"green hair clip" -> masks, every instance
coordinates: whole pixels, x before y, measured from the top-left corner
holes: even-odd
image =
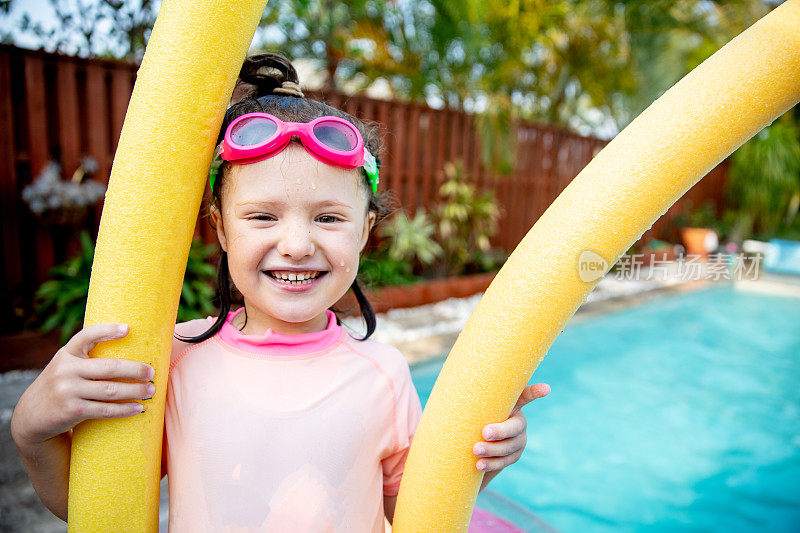
[[[380,166],[380,161],[375,158],[365,147],[364,149],[365,161],[363,167],[364,172],[372,188],[373,194],[377,194],[377,185],[379,182],[379,174],[378,170]]]
[[[209,181],[212,193],[213,194],[215,184],[219,171],[221,165],[223,161],[221,157],[221,151],[222,145],[220,144],[215,150],[214,156],[211,163],[209,170]]]

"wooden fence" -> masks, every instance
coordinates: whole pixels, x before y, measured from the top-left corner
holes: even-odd
[[[3,261],[0,265],[0,283],[3,293],[3,330],[18,330],[21,318],[29,314],[30,296],[52,266],[64,260],[75,248],[74,230],[44,225],[30,213],[20,191],[40,173],[50,159],[60,163],[64,176],[70,176],[84,155],[92,155],[100,165],[94,179],[107,183],[115,149],[139,65],[116,61],[83,59],[2,45],[0,49],[0,165],[0,218],[2,222]],[[574,133],[562,128],[525,123],[517,125],[517,165],[511,176],[498,176],[485,169],[480,161],[480,143],[470,115],[459,111],[433,109],[423,104],[380,100],[337,93],[311,94],[354,115],[382,123],[386,150],[381,171],[380,189],[392,189],[408,213],[421,206],[429,209],[435,201],[445,162],[461,159],[478,188],[493,190],[504,213],[499,234],[491,242],[511,252],[548,206],[607,141]],[[723,164],[716,168],[646,232],[642,238],[672,237],[670,221],[691,202],[695,205],[709,198],[720,208],[727,167]],[[216,238],[205,220],[199,219],[196,234],[213,243]],[[97,206],[84,226],[96,235],[102,205]]]

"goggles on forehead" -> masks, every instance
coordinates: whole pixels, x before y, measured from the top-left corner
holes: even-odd
[[[216,151],[209,173],[212,192],[218,172],[223,160],[235,164],[246,164],[264,160],[277,154],[286,148],[293,136],[297,135],[308,153],[323,163],[345,169],[362,168],[372,188],[373,193],[377,193],[378,175],[378,162],[365,146],[361,135],[357,128],[348,121],[336,116],[327,116],[319,117],[309,122],[285,122],[268,113],[253,112],[241,116],[232,121],[228,127],[222,142]]]

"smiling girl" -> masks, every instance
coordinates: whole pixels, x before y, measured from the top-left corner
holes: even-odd
[[[228,109],[219,135],[217,154],[210,173],[213,198],[208,210],[222,249],[218,277],[219,316],[176,324],[166,396],[162,473],[169,475],[169,531],[384,531],[384,516],[391,522],[407,453],[421,415],[420,402],[403,355],[394,347],[369,339],[375,328],[375,316],[356,279],[360,257],[373,227],[389,213],[383,194],[377,192],[380,138],[376,128],[326,104],[303,97],[294,67],[280,55],[265,54],[247,58],[239,78],[253,87],[251,93]],[[39,498],[58,516],[66,520],[71,427],[84,419],[125,417],[143,412],[141,403],[121,400],[147,400],[154,395],[153,368],[135,361],[90,359],[86,354],[100,341],[125,337],[126,325],[98,324],[84,328],[63,347],[19,401],[12,418],[12,435]],[[487,472],[482,487],[503,468],[519,458],[526,444],[526,422],[520,407],[550,391],[546,384],[527,386],[508,420],[484,427],[484,441],[475,444],[476,468]],[[368,328],[363,338],[355,338],[342,328],[334,306],[349,290],[353,290]],[[240,298],[244,304],[232,311],[232,301]]]

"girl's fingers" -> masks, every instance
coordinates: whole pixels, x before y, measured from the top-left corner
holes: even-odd
[[[64,350],[77,357],[87,358],[89,351],[95,347],[99,342],[121,338],[127,335],[128,328],[126,324],[106,323],[100,323],[87,326],[73,336],[64,347]]]
[[[527,421],[522,411],[516,410],[507,420],[501,423],[486,425],[482,431],[482,436],[487,441],[499,441],[524,433],[527,426]]]
[[[63,349],[67,353],[77,357],[77,372],[80,377],[87,379],[131,379],[143,381],[148,381],[154,379],[155,373],[153,367],[144,363],[112,358],[89,358],[88,354],[99,342],[126,337],[129,328],[125,324],[107,323],[88,325],[70,339]]]
[[[155,385],[151,383],[128,383],[115,381],[87,380],[83,380],[80,384],[80,389],[78,392],[79,397],[87,400],[108,401],[117,400],[148,399],[152,398],[155,392]]]
[[[88,379],[100,379],[104,380],[113,379],[134,379],[140,381],[150,381],[155,377],[156,373],[152,366],[138,361],[129,361],[126,359],[114,359],[110,357],[96,357],[97,358],[83,360],[78,368],[78,375],[83,378]]]
[[[76,404],[73,415],[80,420],[102,418],[110,419],[111,418],[120,418],[142,413],[144,409],[140,403],[133,402],[115,403],[82,400]]]
[[[540,398],[546,396],[551,391],[551,387],[546,383],[536,383],[529,386],[532,396],[531,400]]]
[[[525,405],[534,400],[545,396],[549,393],[551,389],[549,385],[545,383],[536,383],[524,388],[513,410],[521,409]]]
[[[495,442],[478,442],[473,447],[473,453],[478,457],[497,457],[508,456],[524,449],[527,442],[527,435],[522,433],[511,438]]]
[[[497,457],[483,458],[477,461],[476,466],[477,469],[484,472],[500,470],[518,461],[522,454],[523,450],[520,450],[510,455],[503,457]]]
[[[86,379],[104,380],[115,379],[129,379],[143,381],[148,381],[153,379],[155,375],[154,369],[149,365],[136,361],[131,361],[122,359],[108,358],[91,358],[81,362],[78,371],[78,375]]]

